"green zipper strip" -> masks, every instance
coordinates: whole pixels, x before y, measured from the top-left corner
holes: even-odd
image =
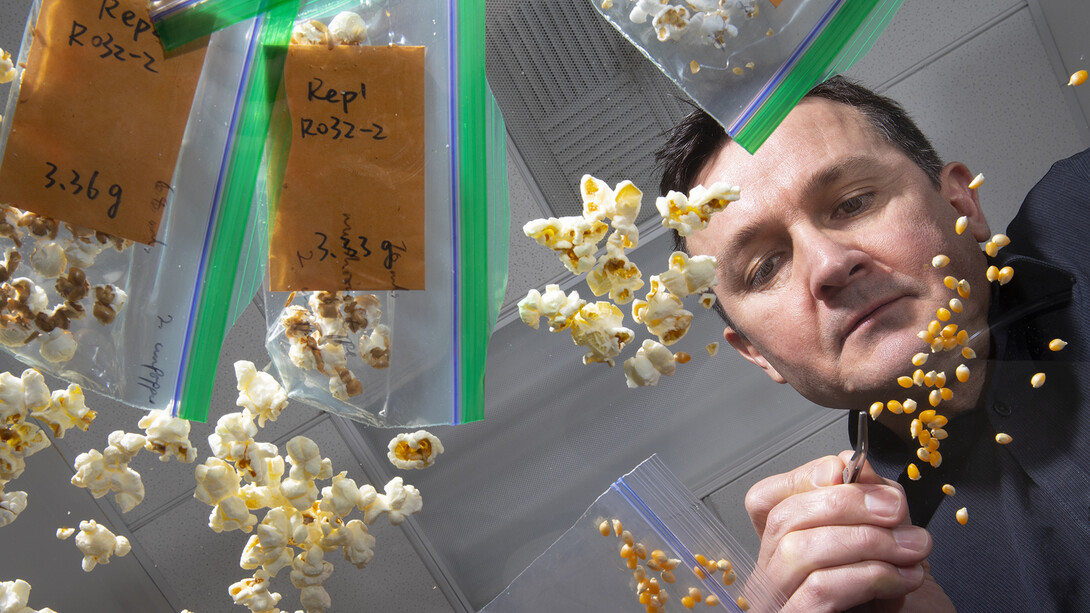
[[[299,0],[209,0],[192,7],[181,10],[161,20],[153,20],[155,28],[165,50],[169,52],[193,41],[252,17],[289,5],[297,5]]]
[[[269,126],[270,112],[283,70],[283,63],[298,5],[296,0],[291,3],[282,3],[265,17],[245,88],[223,190],[216,217],[197,307],[195,312],[178,395],[178,415],[182,418],[204,422],[207,418],[223,339],[227,331],[228,305],[232,303],[244,239],[247,235],[254,190]]]
[[[508,271],[510,224],[509,188],[507,178],[506,131],[502,113],[490,88],[487,93],[488,131],[488,201],[489,213],[488,265],[490,299],[489,303],[488,330],[493,331],[504,302],[508,279]]]
[[[846,0],[823,30],[774,89],[755,114],[734,136],[734,140],[751,153],[755,152],[807,92],[827,74],[827,70],[841,54],[842,50],[854,39],[860,27],[882,0]]]
[[[486,127],[485,30],[484,0],[459,0],[457,4],[457,58],[456,63],[458,107],[457,126],[458,175],[459,287],[460,350],[459,371],[459,422],[479,421],[484,418],[484,375],[489,335],[488,320],[488,263],[487,244],[488,204]]]
[[[823,76],[822,80],[843,72],[847,70],[866,54],[884,31],[899,9],[904,0],[884,0],[870,15],[867,22],[856,33],[855,37],[845,48]]]

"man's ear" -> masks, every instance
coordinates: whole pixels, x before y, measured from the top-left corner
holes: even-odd
[[[941,191],[942,195],[954,208],[959,216],[965,216],[969,220],[968,229],[972,236],[979,242],[987,241],[992,235],[986,219],[980,206],[977,191],[968,187],[974,176],[965,164],[958,162],[951,162],[944,167],[940,173]]]
[[[724,330],[724,338],[742,357],[761,368],[774,381],[781,384],[786,383],[786,379],[774,368],[754,345],[744,336],[728,325]]]

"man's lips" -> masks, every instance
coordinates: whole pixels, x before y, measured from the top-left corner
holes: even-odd
[[[902,299],[905,295],[896,295],[898,296],[887,297],[874,302],[858,311],[856,316],[851,319],[842,336],[843,341],[858,329],[882,314],[891,308]]]

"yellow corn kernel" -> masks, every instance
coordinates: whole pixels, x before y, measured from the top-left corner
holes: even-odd
[[[968,222],[968,218],[965,216],[960,216],[956,221],[955,226],[955,230],[958,235],[961,235],[967,228]]]
[[[935,336],[939,335],[942,328],[942,323],[936,319],[931,321],[928,325],[927,330],[929,333]]]
[[[680,565],[681,561],[680,559],[672,558],[662,562],[662,565],[665,570],[673,571],[675,569]]]
[[[623,528],[621,521],[617,519],[612,519],[612,525],[615,535],[619,537],[622,534]]]
[[[926,425],[936,417],[937,413],[934,409],[927,409],[920,412],[919,418],[922,423]]]
[[[911,399],[906,399],[903,403],[903,410],[905,414],[912,414],[916,410],[917,406],[917,402]]]
[[[1010,240],[1008,236],[1001,233],[997,233],[991,238],[991,242],[995,243],[1000,248],[1004,247],[1010,244]]]
[[[649,605],[652,595],[645,591],[639,594],[639,598],[638,600],[640,604]]]
[[[918,448],[916,454],[919,459],[924,462],[929,462],[930,458],[930,452],[926,448],[922,447]]]
[[[930,406],[936,407],[940,404],[941,400],[941,392],[937,389],[933,389],[930,393],[928,398]]]
[[[942,280],[945,286],[952,290],[956,289],[958,281],[955,277],[951,276],[947,276]]]
[[[963,312],[963,306],[962,301],[956,298],[952,298],[949,302],[949,306],[950,310],[954,313],[959,313]]]
[[[955,371],[955,376],[958,381],[963,383],[968,381],[970,375],[970,371],[968,367],[964,364],[959,364]]]
[[[941,330],[940,334],[944,339],[948,339],[955,338],[958,328],[957,324],[948,324]]]
[[[638,583],[636,589],[637,593],[642,593],[649,590],[650,584],[649,580],[645,579],[645,575],[642,571],[642,567],[638,567],[636,571],[634,572],[634,576],[638,576]]]
[[[906,389],[912,387],[913,381],[911,377],[905,376],[900,376],[897,380],[898,384],[902,387]]]
[[[993,242],[989,240],[985,244],[983,249],[986,254],[990,257],[995,257],[999,249],[997,245]]]
[[[639,566],[634,570],[633,575],[636,580],[641,583],[646,579],[646,573],[643,566]],[[638,587],[636,591],[639,591]]]
[[[912,377],[913,381],[916,386],[920,386],[924,385],[925,373],[920,369],[916,369],[913,373]]]
[[[654,595],[660,594],[660,585],[658,579],[653,578],[649,580],[648,590]]]
[[[669,592],[663,591],[656,595],[656,597],[661,605],[664,606],[668,601],[670,597]]]
[[[943,322],[948,321],[951,317],[951,313],[948,309],[944,307],[940,307],[936,312],[936,317],[938,320]]]
[[[655,550],[651,551],[650,555],[651,559],[652,559],[660,563],[660,564],[664,562],[668,559],[667,555],[661,550]]]
[[[744,75],[745,71],[743,67],[737,66],[732,69],[733,74],[737,75],[738,76]]]
[[[639,559],[646,559],[647,553],[645,546],[643,544],[637,543],[634,548],[634,552]]]
[[[706,349],[709,355],[713,357],[717,354],[720,346],[718,342],[713,342],[706,345]]]
[[[947,377],[944,371],[937,373],[934,380],[936,388],[944,388],[947,381]]]
[[[982,173],[980,173],[974,177],[968,185],[969,189],[976,189],[981,186],[984,180],[984,177]]]
[[[949,496],[953,496],[956,492],[955,487],[950,484],[944,484],[941,489],[942,489],[943,493]]]
[[[954,349],[959,345],[958,340],[955,335],[954,337],[946,338],[942,338],[943,349],[948,351]]]
[[[1049,342],[1048,346],[1050,350],[1054,352],[1062,350],[1063,348],[1067,346],[1067,342],[1066,342],[1059,338],[1055,338]]]
[[[986,279],[990,282],[994,282],[998,280],[998,276],[999,270],[997,266],[991,265],[986,270]]]
[[[930,429],[932,439],[941,441],[946,439],[948,435],[947,431],[940,427]]]
[[[895,400],[891,400],[886,403],[886,407],[891,413],[896,414],[901,414],[903,411],[903,405],[899,401]]]
[[[930,387],[934,385],[935,379],[937,373],[933,370],[923,375],[923,382],[924,386]]]
[[[695,587],[690,587],[688,592],[688,596],[693,597],[694,601],[699,603],[703,601],[703,596],[702,591]]]
[[[694,60],[690,62],[690,69],[693,74],[696,74],[700,69],[700,64],[695,60]]]
[[[949,388],[945,387],[941,387],[937,389],[939,389],[941,400],[946,401],[952,399],[953,395],[953,391]]]
[[[634,539],[629,531],[625,530],[620,535],[621,540],[624,544],[630,547],[634,545]]]
[[[604,520],[599,524],[599,532],[604,536],[608,536],[611,531],[610,526],[608,521]]]
[[[959,295],[962,298],[966,299],[970,297],[970,284],[966,279],[962,279],[958,281],[957,290]]]
[[[869,414],[872,420],[877,420],[881,413],[884,409],[884,404],[880,401],[875,401],[871,406],[869,410]]]
[[[745,611],[749,610],[750,606],[749,601],[743,596],[739,596],[736,600],[736,605],[741,611]]]
[[[723,572],[721,579],[723,584],[727,586],[732,585],[736,581],[737,577],[736,572],[733,569]]]
[[[712,593],[705,598],[705,602],[708,606],[713,607],[718,606],[720,603],[719,598]]]
[[[932,468],[937,468],[941,465],[942,459],[941,453],[936,450],[932,450],[930,459],[929,463]]]
[[[936,353],[945,349],[946,341],[952,339],[945,339],[940,337],[932,341],[930,349],[932,353]]]
[[[770,37],[774,35],[774,31],[773,28],[769,28],[766,32],[765,35],[766,37]]]
[[[920,473],[918,467],[914,463],[910,463],[907,467],[906,472],[910,480],[920,480]]]
[[[911,421],[910,426],[910,434],[914,439],[919,437],[921,432],[923,432],[923,424],[918,418]]]
[[[1000,432],[995,435],[995,441],[999,444],[1004,445],[1008,444],[1014,439],[1008,434]]]
[[[929,356],[925,353],[920,352],[914,355],[911,360],[912,364],[916,366],[922,366],[927,360]]]
[[[690,609],[694,608],[695,604],[695,600],[690,596],[686,596],[681,598],[681,602],[684,607]]]
[[[967,330],[961,329],[955,337],[956,343],[958,345],[964,345],[968,340],[969,336]]]
[[[944,267],[949,264],[950,260],[949,257],[941,254],[934,256],[932,263],[933,267],[938,268]]]
[[[975,359],[976,355],[975,351],[969,347],[963,347],[962,354],[965,359]]]
[[[626,559],[626,564],[627,568],[631,569],[635,569],[639,564],[637,557],[631,556]]]
[[[1082,84],[1087,80],[1088,74],[1087,70],[1080,70],[1071,74],[1069,79],[1068,86],[1078,86]]]
[[[922,330],[917,333],[918,338],[929,344],[934,340],[933,335],[926,330]]]
[[[632,557],[633,555],[632,547],[627,544],[623,544],[620,549],[619,552],[620,557],[625,558]]]
[[[921,446],[927,448],[931,441],[931,435],[929,431],[923,428],[922,423],[919,432],[914,436],[918,439]]]
[[[671,583],[671,584],[675,582],[675,578],[672,572],[663,570],[661,574],[662,580],[666,583]]]
[[[688,363],[691,359],[691,355],[686,352],[681,351],[674,354],[675,361],[679,364],[683,364]]]
[[[696,562],[702,566],[705,566],[708,562],[708,561],[705,556],[701,554],[697,554],[695,557]]]
[[[698,578],[702,580],[706,578],[706,576],[701,566],[697,565],[693,565],[692,569],[694,573]]]
[[[956,512],[956,518],[958,522],[962,525],[966,525],[968,521],[968,515],[967,508],[963,507]]]
[[[660,572],[664,570],[664,566],[659,562],[653,559],[646,562],[647,568],[655,572]]]
[[[1005,266],[999,270],[998,277],[998,281],[1000,285],[1004,285],[1008,283],[1012,280],[1014,273],[1013,268],[1009,266]]]
[[[721,559],[717,561],[716,566],[717,570],[723,572],[729,572],[732,568],[732,563],[725,559]]]
[[[1032,387],[1036,388],[1040,388],[1045,382],[1046,376],[1044,372],[1040,372],[1035,374],[1031,378],[1031,383]]]

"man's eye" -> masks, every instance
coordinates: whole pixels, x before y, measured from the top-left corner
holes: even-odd
[[[754,273],[749,284],[751,288],[759,288],[768,282],[775,273],[780,258],[777,254],[768,257],[762,261]]]
[[[835,212],[839,215],[850,216],[855,214],[866,208],[870,203],[873,198],[873,194],[867,193],[847,199],[838,205]]]

